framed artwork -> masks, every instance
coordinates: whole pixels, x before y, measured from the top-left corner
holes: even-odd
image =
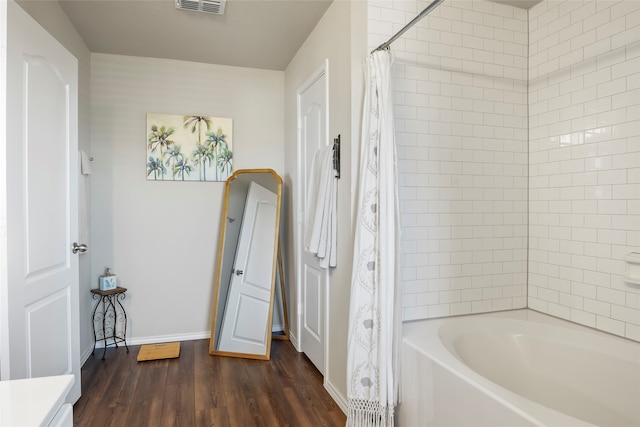
[[[202,116],[188,116],[148,113],[146,118],[147,130],[147,159],[146,172],[147,180],[158,181],[225,181],[233,172],[232,119]]]

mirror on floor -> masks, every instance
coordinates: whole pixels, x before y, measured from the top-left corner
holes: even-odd
[[[282,255],[280,250],[278,250],[277,258],[276,283],[276,291],[274,303],[272,327],[272,339],[289,340],[289,330],[287,304],[283,271]]]
[[[282,275],[282,264],[279,248],[279,231],[282,191],[282,179],[271,169],[237,170],[226,182],[221,225],[209,353],[213,355],[233,356],[269,360],[272,332],[276,328],[275,337],[288,337],[288,322]]]

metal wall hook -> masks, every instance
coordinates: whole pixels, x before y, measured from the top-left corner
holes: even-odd
[[[333,152],[333,167],[336,172],[336,176],[339,180],[340,178],[340,152],[341,138],[340,133],[335,139],[334,137]]]

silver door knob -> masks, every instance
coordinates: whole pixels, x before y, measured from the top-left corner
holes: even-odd
[[[235,273],[237,275],[241,275],[243,274],[243,270],[236,270]]]
[[[74,242],[72,246],[72,252],[75,254],[79,252],[82,253],[86,252],[88,250],[88,246],[85,244],[79,244],[76,242]]]

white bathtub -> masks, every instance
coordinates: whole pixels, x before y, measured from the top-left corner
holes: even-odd
[[[640,426],[640,344],[529,310],[503,312],[405,323],[403,329],[402,402],[398,411],[398,425],[409,427],[467,426],[474,427],[556,426],[560,427],[581,426],[626,427]]]

